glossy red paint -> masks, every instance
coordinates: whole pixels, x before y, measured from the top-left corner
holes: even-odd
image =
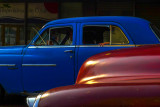
[[[77,79],[76,84],[87,84],[106,83],[160,83],[160,45],[153,45],[149,46],[145,46],[133,48],[117,50],[105,52],[101,53],[89,58],[89,59],[85,61],[81,68]]]
[[[48,107],[52,106],[59,107],[116,107],[156,107],[160,106],[160,45],[153,45],[151,46],[144,46],[135,48],[116,50],[102,53],[94,56],[85,61],[81,68],[75,85],[68,86],[51,89],[43,94],[39,102],[39,107]]]
[[[94,84],[90,85],[86,84],[79,85],[75,85],[57,88],[47,91],[48,96],[46,97],[41,98],[40,102],[39,103],[39,107],[86,107],[133,107],[156,107],[160,106],[160,84],[135,84],[129,85],[131,84]]]

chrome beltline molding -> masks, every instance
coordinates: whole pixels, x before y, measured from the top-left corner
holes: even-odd
[[[131,46],[135,47],[135,45],[106,45],[102,46],[98,45],[73,45],[71,46],[30,46],[27,48],[69,48],[82,47],[115,47],[120,46],[127,47],[131,47]]]
[[[0,66],[16,66],[16,64],[0,64]]]
[[[56,66],[56,64],[22,64],[22,66]]]
[[[73,48],[77,46],[74,45],[72,46],[30,46],[27,48]]]
[[[135,47],[135,45],[106,45],[102,46],[98,45],[78,45],[75,47]]]

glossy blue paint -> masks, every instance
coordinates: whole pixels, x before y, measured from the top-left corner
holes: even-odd
[[[22,81],[22,65],[21,67],[22,57],[23,57],[21,53],[23,52],[22,49],[26,47],[23,46],[14,46],[9,47],[0,47],[0,60],[1,58],[0,63],[0,85],[5,89],[7,93],[18,93],[23,92]]]
[[[46,26],[42,32],[40,32],[40,34],[48,28],[53,27],[60,27],[69,26],[73,28],[73,35],[75,35],[73,38],[73,45],[66,46],[60,45],[62,46],[29,46],[24,53],[23,62],[22,64],[54,64],[57,66],[41,66],[43,65],[35,66],[24,66],[23,69],[23,80],[24,90],[28,92],[32,92],[41,91],[47,90],[53,87],[57,87],[67,85],[74,84],[74,77],[75,79],[74,72],[75,72],[74,68],[75,54],[74,55],[75,50],[75,46],[76,28],[76,24],[72,23],[67,23],[69,24],[57,24]],[[64,52],[68,50],[72,50],[72,52]],[[32,85],[32,89],[31,87]]]
[[[0,54],[21,54],[23,50],[25,47],[26,46],[1,46],[0,49]]]
[[[78,47],[78,57],[77,55],[78,60],[77,58],[78,62],[77,60],[78,66],[77,64],[79,70],[81,66],[86,59],[89,58],[89,57],[102,52],[111,50],[115,49],[126,48],[131,47],[135,47],[135,45],[130,37],[126,31],[119,23],[111,22],[86,22],[84,23],[80,23],[79,28],[80,29],[78,34],[77,34],[79,37],[79,44],[82,46]],[[105,45],[108,47],[100,47],[100,46],[98,47],[93,45],[85,47],[85,44],[82,43],[83,39],[83,27],[87,25],[95,25],[99,26],[98,25],[102,26],[113,25],[117,26],[121,29],[128,39],[129,40],[129,44],[120,46],[116,45],[118,46],[114,45],[116,46],[113,45],[111,46],[107,45],[109,46]],[[76,72],[77,74],[79,73],[77,72]]]
[[[72,22],[77,23],[96,22],[114,22],[119,24],[124,27],[130,36],[133,40],[135,44],[150,44],[159,43],[159,41],[150,28],[149,23],[150,25],[150,22],[146,20],[140,18],[134,17],[118,16],[98,16],[96,17],[87,17],[71,18],[63,19],[52,21],[46,24],[47,25],[59,23],[68,23]]]
[[[66,53],[63,51],[68,50],[73,50],[73,52],[75,48],[73,47],[67,47],[69,48],[64,47],[58,48],[54,46],[53,46],[50,48],[47,46],[36,48],[31,48],[32,46],[26,50],[23,60],[23,64],[38,64],[40,65],[38,66],[24,66],[23,69],[23,80],[24,90],[28,92],[31,92],[42,91],[50,89],[52,87],[57,87],[72,84],[74,84],[74,53]],[[55,64],[57,66],[42,66],[39,64]],[[72,56],[72,58],[69,57]]]
[[[94,17],[72,18],[55,20],[48,23],[38,32],[41,34],[48,28],[52,27],[56,27],[71,26],[73,29],[73,44],[69,46],[33,46],[33,42],[36,41],[39,36],[40,35],[36,35],[32,42],[28,46],[20,46],[0,47],[0,59],[1,57],[0,64],[0,83],[8,93],[19,93],[24,91],[29,92],[36,92],[48,90],[48,89],[61,86],[74,84],[76,78],[80,67],[85,60],[89,57],[98,53],[110,50],[122,48],[134,47],[135,45],[148,44],[155,44],[159,43],[159,41],[149,26],[150,22],[146,20],[140,18],[130,17],[120,17],[122,16],[107,17]],[[129,40],[129,44],[125,45],[108,45],[101,47],[98,45],[84,45],[82,42],[83,37],[82,36],[83,29],[82,28],[86,25],[115,25],[119,27],[124,33]],[[63,52],[67,50],[71,50],[74,52]],[[57,66],[48,66],[51,64],[55,64]],[[9,63],[12,66],[8,66]]]

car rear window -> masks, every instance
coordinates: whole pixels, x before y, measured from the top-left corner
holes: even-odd
[[[154,24],[150,24],[151,28],[159,40],[160,40],[160,31]]]

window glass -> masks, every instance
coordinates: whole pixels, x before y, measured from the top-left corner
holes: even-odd
[[[109,42],[110,40],[110,36],[109,32],[110,34],[110,30],[109,26],[85,26],[83,29],[83,44],[97,44],[105,42]]]
[[[72,45],[72,41],[73,31],[71,27],[65,27],[61,28],[50,28],[46,30],[41,34],[43,35],[40,35],[35,44],[36,45]]]
[[[112,28],[111,33],[111,44],[128,44],[128,40],[120,28],[116,26],[111,26],[111,30]]]
[[[104,26],[84,26],[83,29],[83,44],[99,44],[99,45],[103,44],[107,45],[112,44],[128,44],[129,42],[128,40],[120,28],[116,26],[106,25]]]
[[[49,29],[45,30],[40,36],[39,34],[39,38],[36,40],[35,45],[47,45],[47,40],[49,40]]]

